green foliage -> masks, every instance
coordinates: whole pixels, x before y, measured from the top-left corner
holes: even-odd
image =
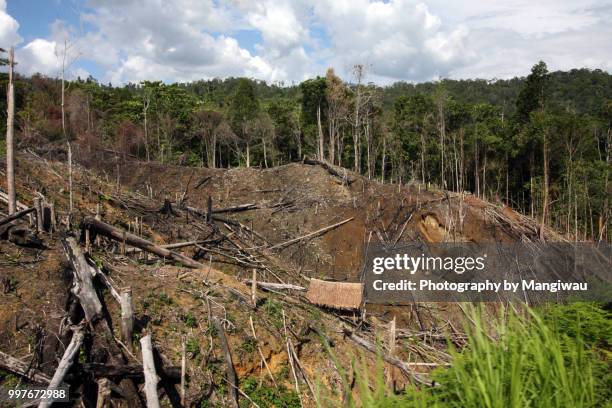
[[[240,134],[244,136],[246,123],[254,119],[259,111],[259,103],[253,83],[247,79],[240,79],[232,99],[229,111],[230,123],[231,123],[235,133]]]
[[[254,353],[257,349],[257,342],[255,338],[251,337],[247,337],[242,343],[240,348],[245,352],[251,354],[249,353]]]
[[[612,218],[607,216],[610,166],[606,159],[610,144],[608,132],[612,122],[612,74],[599,70],[578,69],[566,72],[548,72],[546,65],[540,61],[527,77],[504,80],[445,80],[418,84],[398,83],[383,87],[370,84],[359,86],[360,106],[356,107],[357,88],[335,76],[308,79],[297,85],[285,86],[244,78],[215,79],[182,84],[167,84],[160,81],[149,81],[117,87],[101,84],[91,77],[70,82],[66,99],[68,137],[80,145],[79,153],[84,161],[97,160],[102,151],[133,155],[141,159],[191,166],[225,167],[238,165],[275,166],[308,157],[318,150],[318,116],[320,112],[325,157],[334,150],[334,163],[392,182],[417,180],[455,191],[470,191],[482,197],[504,203],[538,218],[546,212],[548,223],[581,239],[599,240],[602,233],[612,231]],[[36,75],[29,78],[16,77],[16,131],[20,147],[37,147],[62,141],[60,81]],[[548,170],[549,193],[545,212],[544,206],[544,168]],[[544,140],[548,148],[548,167],[544,162]],[[5,100],[0,98],[0,116],[6,111]],[[0,87],[6,83],[6,74],[0,73]],[[4,135],[5,121],[0,120],[0,133]],[[0,156],[6,150],[0,145]]]
[[[197,320],[195,316],[194,316],[192,312],[189,312],[183,316],[183,320],[186,326],[192,328],[198,327],[197,326]]]
[[[476,309],[473,314],[474,325],[467,325],[469,338],[467,348],[460,353],[453,350],[452,368],[438,372],[435,378],[442,385],[432,393],[434,400],[445,406],[470,407],[522,407],[526,406],[543,407],[581,407],[594,406],[598,397],[594,391],[593,361],[580,341],[565,344],[560,336],[548,327],[539,315],[531,311],[527,317],[511,314],[506,318],[501,317],[492,324],[492,329],[498,336],[498,341],[493,341],[488,337],[489,325]]]
[[[270,319],[273,325],[278,329],[282,328],[283,324],[282,305],[278,302],[271,298],[268,298],[262,307],[264,311]]]
[[[159,294],[159,300],[162,304],[167,305],[171,305],[174,303],[172,299],[165,293],[161,292],[163,293]]]
[[[185,344],[185,348],[187,353],[191,353],[193,356],[197,356],[200,352],[200,346],[198,340],[195,338],[192,337],[188,338]]]
[[[298,395],[294,392],[281,385],[277,389],[263,384],[258,386],[258,379],[250,377],[241,382],[241,387],[244,393],[248,395],[258,406],[263,407],[290,408],[294,408],[301,407],[301,403]],[[251,405],[249,401],[243,399],[241,405],[242,406],[247,407]]]
[[[347,406],[378,407],[530,407],[590,407],[609,406],[612,401],[612,368],[609,359],[609,343],[612,324],[610,313],[592,304],[576,304],[564,306],[551,305],[539,310],[526,310],[522,315],[510,311],[496,319],[484,318],[481,309],[472,309],[466,326],[469,342],[463,351],[450,350],[453,359],[451,367],[434,370],[433,378],[437,386],[429,389],[409,386],[402,395],[394,395],[386,386],[380,356],[377,361],[374,379],[370,378],[367,364],[362,355],[361,363],[354,364],[355,381],[358,389],[357,402],[349,397]],[[333,400],[319,389],[319,406],[334,406]],[[331,358],[340,367],[333,354],[328,347]],[[347,376],[340,369],[340,375],[344,380]],[[597,349],[595,344],[606,348]]]
[[[10,373],[3,370],[0,370],[0,383],[3,387],[8,388],[13,388],[19,385],[20,381],[19,377],[16,376]]]

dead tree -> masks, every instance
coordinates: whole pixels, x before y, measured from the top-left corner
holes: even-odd
[[[15,178],[14,147],[14,119],[15,103],[13,78],[14,74],[14,46],[9,49],[8,72],[9,79],[7,97],[7,120],[6,143],[6,147],[7,151],[6,155],[7,165],[7,170],[6,174],[7,180],[8,204],[8,214],[11,215],[16,212],[17,208],[16,201]]]

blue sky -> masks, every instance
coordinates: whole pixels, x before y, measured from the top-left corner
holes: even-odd
[[[0,47],[16,46],[19,71],[27,75],[37,72],[52,76],[58,75],[65,41],[70,46],[67,55],[69,76],[93,76],[103,82],[124,83],[157,78],[169,82],[232,76],[248,76],[273,82],[292,83],[323,73],[331,65],[345,80],[350,80],[353,64],[366,64],[367,80],[385,84],[400,80],[416,82],[440,78],[505,78],[525,75],[533,64],[543,58],[552,70],[585,67],[612,70],[612,27],[612,0],[589,0],[578,2],[567,0],[515,1],[501,0],[452,2],[437,0],[423,2],[407,0],[141,0],[0,0]]]

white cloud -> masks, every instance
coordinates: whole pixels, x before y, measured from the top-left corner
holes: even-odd
[[[611,27],[612,5],[608,0],[586,0],[579,3],[572,0],[502,0],[449,2],[444,0],[429,0],[425,3],[412,0],[200,0],[80,0],[85,2],[81,18],[85,32],[79,35],[77,30],[60,22],[52,22],[50,37],[31,40],[17,52],[21,62],[17,68],[27,73],[39,71],[49,75],[57,75],[59,65],[54,50],[69,37],[80,60],[94,63],[102,73],[101,81],[117,83],[154,79],[169,81],[186,81],[212,77],[249,76],[272,81],[299,81],[324,72],[329,65],[346,79],[350,79],[353,64],[368,65],[366,80],[387,83],[397,80],[421,81],[441,77],[464,78],[468,77],[501,78],[527,74],[531,66],[540,59],[545,60],[551,69],[568,69],[579,67],[612,69]],[[6,0],[0,0],[0,45],[21,41],[18,22],[6,13]],[[236,38],[245,38],[245,31],[258,33],[242,44]],[[76,68],[72,75],[85,74]]]
[[[22,40],[18,33],[19,23],[11,16],[6,12],[6,0],[0,0],[0,48],[4,48],[7,49],[11,46],[19,44]]]
[[[455,66],[467,63],[473,55],[464,43],[469,31],[465,25],[446,28],[439,17],[431,12],[425,4],[406,0],[376,1],[370,2],[366,0],[319,0],[315,7],[315,12],[329,34],[334,56],[330,59],[334,66],[347,73],[354,64],[361,63],[370,67],[371,78],[383,82],[402,79],[425,80],[449,74]]]
[[[38,38],[32,41],[17,51],[16,59],[18,60],[17,70],[23,73],[28,74],[40,73],[51,76],[58,75],[59,69],[59,64],[56,52],[56,42]]]

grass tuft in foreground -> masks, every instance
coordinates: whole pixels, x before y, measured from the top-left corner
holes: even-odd
[[[483,317],[480,308],[471,309],[471,322],[465,325],[468,337],[468,346],[461,351],[450,349],[453,359],[452,367],[436,370],[431,375],[437,386],[428,389],[409,387],[403,395],[394,395],[386,388],[382,366],[379,358],[374,379],[368,377],[365,359],[355,366],[356,386],[350,398],[344,398],[345,404],[350,407],[386,408],[391,407],[479,407],[496,408],[517,407],[612,407],[612,364],[610,360],[610,346],[612,342],[612,319],[610,313],[592,304],[577,303],[565,306],[553,305],[537,310],[527,309],[519,313],[508,311],[492,321]]]

